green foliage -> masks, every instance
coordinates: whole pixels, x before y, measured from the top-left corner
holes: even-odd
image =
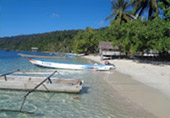
[[[113,17],[115,19],[111,21],[111,24],[115,23],[119,23],[120,25],[124,20],[124,22],[128,22],[132,19],[131,14],[131,12],[126,10],[131,6],[128,1],[129,0],[113,0],[111,1],[112,5],[112,10],[113,10],[112,14],[105,19],[106,20],[107,20]]]
[[[122,52],[128,53],[129,51],[131,54],[135,54],[137,52],[143,52],[143,53],[150,50],[158,51],[160,52],[164,50],[165,51],[166,51],[170,50],[170,23],[165,20],[158,17],[153,20],[148,22],[144,20],[139,19],[137,20],[133,20],[132,22],[126,23],[122,23],[121,25],[115,24],[111,25],[110,28],[111,36],[115,37],[113,38],[114,40],[112,41],[114,45],[121,47]]]
[[[77,33],[79,31],[75,30],[71,30],[69,31],[59,31],[47,33],[40,34],[26,35],[11,37],[0,38],[0,49],[20,50],[30,51],[31,49],[31,47],[38,47],[39,49],[39,51],[54,51],[67,52],[71,52],[73,49],[72,45],[73,39],[73,38]]]
[[[158,6],[160,7],[163,13],[162,13],[164,17],[170,21],[170,1],[168,0],[161,0],[163,1],[159,2]]]
[[[147,29],[148,33],[148,37],[150,37],[150,41],[148,43],[151,49],[161,52],[164,51],[169,51],[170,49],[170,22],[167,22],[166,20],[159,18],[157,18],[152,21],[148,22],[148,26]]]
[[[89,27],[84,31],[79,31],[78,33],[74,38],[74,45],[73,43],[74,47],[74,52],[79,53],[94,53],[97,51],[98,41],[98,40],[95,36],[96,32],[97,31]]]
[[[122,51],[126,53],[131,52],[133,53],[139,51],[143,51],[145,47],[143,44],[147,40],[143,40],[145,39],[144,35],[145,35],[146,28],[145,27],[146,23],[141,21],[142,20],[134,20],[134,21],[127,23],[123,23],[122,25],[118,25],[116,24],[111,26],[110,28],[112,31],[112,35],[114,35],[116,39],[117,40],[113,40],[113,43],[118,46],[121,47]]]

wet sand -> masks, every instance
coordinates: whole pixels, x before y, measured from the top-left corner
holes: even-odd
[[[155,85],[150,87],[147,80],[146,84],[140,81],[138,81],[138,75],[140,79],[141,75],[141,74],[133,76],[130,76],[131,74],[120,73],[120,69],[113,70],[110,72],[105,72],[108,74],[105,74],[104,79],[104,83],[105,81],[108,85],[107,87],[112,93],[113,95],[116,94],[112,92],[116,91],[118,96],[121,96],[126,101],[124,104],[128,103],[131,106],[136,106],[137,111],[141,114],[141,117],[146,118],[156,117],[159,118],[169,118],[170,116],[170,111],[169,113],[170,105],[170,98],[166,93],[161,91],[164,89],[160,90],[160,84],[153,84]],[[98,62],[96,58],[92,58],[87,56],[86,58],[90,59],[99,63],[102,63],[98,57]],[[147,73],[142,73],[144,79],[146,75],[147,77]],[[136,72],[138,72],[138,70],[134,70],[134,74]],[[150,79],[153,80],[153,78]],[[157,89],[156,86],[156,85],[157,85]]]

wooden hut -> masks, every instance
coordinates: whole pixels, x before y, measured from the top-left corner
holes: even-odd
[[[99,50],[99,54],[102,56],[110,56],[110,57],[114,55],[120,55],[120,51],[119,47],[113,47],[112,42],[99,42],[99,47],[98,45]]]
[[[36,47],[31,47],[32,52],[37,52],[38,48]]]

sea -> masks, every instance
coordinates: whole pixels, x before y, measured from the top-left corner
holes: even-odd
[[[61,74],[58,77],[69,79],[67,78],[76,79],[80,79],[84,81],[83,88],[80,94],[57,93],[51,92],[34,92],[30,94],[27,98],[23,107],[23,111],[34,112],[34,114],[29,114],[14,112],[4,111],[0,111],[0,118],[142,118],[144,113],[139,110],[137,111],[135,106],[128,103],[121,97],[119,95],[115,90],[110,88],[107,83],[105,83],[103,79],[107,79],[107,77],[112,77],[115,73],[114,71],[110,72],[101,71],[79,70],[71,70],[49,69],[35,66],[28,61],[29,60],[18,55],[18,53],[33,54],[36,54],[32,52],[8,51],[0,50],[0,74],[3,74],[14,71],[18,69],[25,71],[48,71],[52,72],[56,70]],[[19,110],[23,101],[25,95],[26,95],[27,91],[4,90],[0,90],[0,109]],[[66,58],[60,57],[62,58],[52,59],[55,61],[63,62],[80,63],[93,63],[86,59],[82,58]],[[48,53],[36,53],[42,55],[48,55]],[[45,75],[48,76],[50,75]]]

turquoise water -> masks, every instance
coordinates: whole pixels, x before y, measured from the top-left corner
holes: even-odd
[[[107,77],[110,74],[114,74],[111,72],[89,71],[61,70],[57,70],[61,73],[60,77],[68,78],[81,79],[85,81],[83,89],[80,94],[55,93],[45,92],[34,92],[29,95],[24,105],[23,110],[32,112],[36,112],[33,114],[26,114],[11,112],[0,112],[0,118],[138,118],[143,117],[140,112],[130,105],[125,104],[123,99],[118,96],[117,93],[109,89],[107,84],[103,84],[103,77]],[[45,69],[32,65],[28,60],[17,55],[18,52],[10,51],[8,52],[4,51],[0,51],[0,74],[18,69],[25,70],[45,70]],[[0,109],[10,109],[17,110],[20,108],[23,98],[26,93],[25,91],[18,91],[0,90]],[[88,61],[84,59],[78,59],[80,58],[72,59],[68,59],[65,58],[61,59],[55,59],[58,61],[62,61],[82,63],[87,63]]]

